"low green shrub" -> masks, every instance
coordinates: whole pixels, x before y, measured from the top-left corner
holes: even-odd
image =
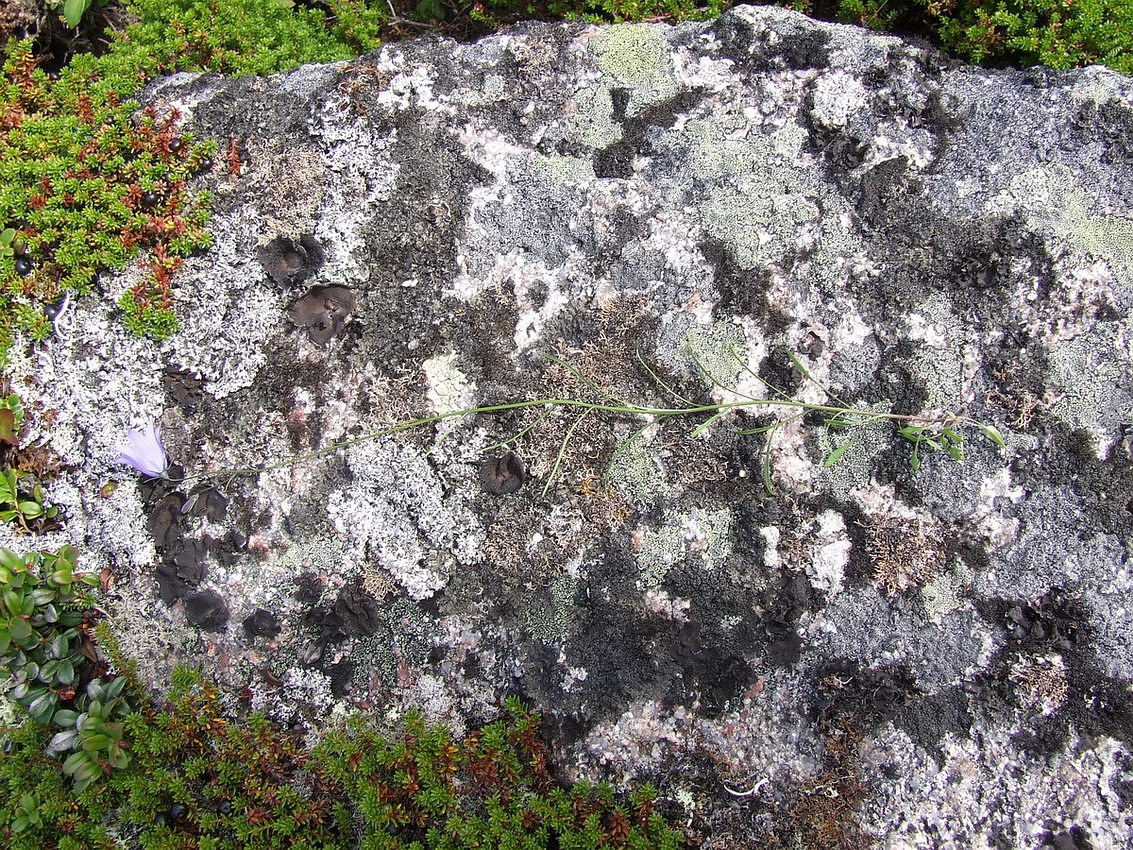
[[[78,726],[84,722],[81,709],[55,715],[71,727],[55,734],[31,722],[8,732],[0,767],[0,844],[19,850],[73,850],[114,846],[113,835],[129,834],[145,850],[224,850],[285,848],[391,850],[466,850],[473,847],[518,850],[626,848],[630,850],[668,850],[682,846],[683,837],[654,810],[654,790],[646,785],[621,800],[608,785],[561,787],[549,772],[546,747],[538,737],[539,718],[514,700],[507,702],[507,717],[457,741],[444,725],[428,725],[418,713],[408,715],[399,734],[384,737],[358,717],[347,732],[329,734],[312,749],[299,734],[281,730],[255,712],[238,719],[225,710],[220,690],[189,668],[177,667],[166,700],[111,721],[111,703],[141,690],[129,665],[109,643],[120,677],[89,692],[88,721],[100,701],[100,728],[90,727],[85,745]],[[70,757],[93,777],[107,773],[100,782],[80,781],[82,769],[68,770],[77,781],[68,784],[56,755],[65,747],[78,747]],[[130,760],[112,764],[114,755],[102,755],[128,739]]]
[[[1027,64],[1040,63],[1059,70],[1093,64],[1104,64],[1123,73],[1133,73],[1133,5],[1126,0],[988,0],[984,2],[961,2],[957,0],[922,0],[930,18],[935,21],[939,39],[944,48],[974,62],[997,60]]]
[[[783,5],[825,20],[836,20],[900,34],[924,36],[935,41],[945,50],[969,62],[1025,65],[1044,64],[1059,70],[1102,63],[1123,73],[1133,73],[1133,5],[1126,0],[784,0]]]
[[[80,648],[81,627],[90,601],[84,590],[98,581],[94,576],[75,574],[76,549],[66,546],[56,552],[19,555],[6,549],[0,549],[0,667],[13,683],[7,695],[27,710],[34,721],[43,725],[50,723],[61,703],[73,699],[77,673],[84,661]]]

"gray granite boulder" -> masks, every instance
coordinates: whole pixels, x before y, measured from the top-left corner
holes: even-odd
[[[161,346],[129,337],[113,314],[113,300],[141,271],[107,280],[108,300],[85,299],[49,345],[12,364],[30,408],[55,411],[44,440],[68,466],[49,492],[68,520],[43,546],[70,540],[116,579],[106,606],[126,648],[157,687],[176,661],[196,662],[281,722],[318,731],[353,710],[419,707],[460,727],[494,716],[501,696],[518,693],[544,709],[557,763],[567,775],[649,779],[705,847],[856,845],[871,835],[879,848],[1123,846],[1133,828],[1133,563],[1133,84],[1101,67],[1070,73],[973,69],[901,40],[769,8],[738,8],[715,22],[667,26],[524,25],[469,45],[431,38],[390,45],[353,63],[305,68],[269,79],[179,75],[153,85],[145,99],[159,110],[179,109],[189,133],[242,146],[239,174],[218,162],[194,187],[213,193],[215,247],[189,261],[175,283],[182,330]],[[999,429],[1004,449],[965,423],[962,463],[925,446],[917,469],[893,420],[842,430],[789,406],[738,405],[701,431],[706,415],[646,417],[560,406],[455,416],[385,437],[365,436],[416,418],[515,401],[566,398],[664,408],[785,398],[903,416],[963,416]],[[142,482],[115,462],[126,428],[158,420],[180,482]],[[255,474],[211,474],[283,461],[348,440],[353,444]],[[186,619],[186,599],[212,603],[204,632]],[[257,610],[271,613],[271,629],[240,628]]]

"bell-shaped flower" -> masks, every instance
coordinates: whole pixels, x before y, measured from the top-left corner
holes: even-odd
[[[131,429],[127,431],[128,444],[119,447],[120,461],[146,476],[159,477],[167,470],[169,463],[164,447],[161,441],[158,427],[151,423],[141,430]]]

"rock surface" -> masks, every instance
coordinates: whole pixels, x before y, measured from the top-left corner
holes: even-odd
[[[54,413],[45,441],[68,466],[48,495],[67,512],[65,530],[36,544],[78,543],[89,568],[114,572],[110,612],[146,676],[160,686],[176,659],[200,664],[282,722],[319,729],[353,708],[419,707],[459,725],[494,717],[499,698],[517,692],[545,710],[557,762],[569,775],[651,778],[710,848],[756,847],[773,835],[809,848],[872,836],[879,848],[1122,846],[1133,830],[1133,563],[1133,84],[1101,68],[1072,73],[975,70],[899,40],[770,8],[740,8],[713,23],[666,26],[525,25],[466,46],[432,38],[388,46],[353,63],[307,68],[269,79],[179,75],[155,84],[145,99],[160,110],[181,109],[188,132],[242,146],[240,174],[219,163],[197,185],[214,193],[214,248],[187,263],[176,284],[183,330],[161,347],[125,334],[110,307],[139,271],[104,280],[107,298],[82,300],[48,346],[12,366],[28,407]],[[907,415],[966,414],[1003,432],[1004,451],[967,427],[963,463],[926,449],[916,471],[892,421],[845,432],[792,408],[737,408],[698,434],[704,415],[655,422],[574,408],[526,409],[451,418],[252,475],[194,476],[285,460],[430,414],[537,398],[624,399],[650,406],[781,397]],[[126,429],[157,420],[185,483],[142,484],[114,460]],[[823,461],[850,433],[854,442],[829,469]],[[778,423],[770,435],[737,432]]]

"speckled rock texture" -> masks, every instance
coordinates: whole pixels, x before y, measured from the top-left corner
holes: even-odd
[[[1111,71],[974,70],[910,43],[772,8],[740,8],[713,22],[668,26],[524,25],[469,45],[428,38],[388,46],[353,63],[307,68],[269,79],[179,75],[153,85],[145,99],[159,111],[179,109],[188,133],[221,141],[221,155],[195,188],[213,192],[215,247],[188,262],[175,283],[182,330],[161,346],[128,336],[110,306],[139,271],[104,280],[109,298],[79,301],[51,342],[11,367],[29,409],[52,414],[42,438],[66,466],[48,494],[66,513],[65,529],[36,544],[77,543],[87,567],[113,576],[106,612],[156,688],[177,660],[196,663],[278,721],[316,732],[353,711],[421,708],[464,729],[495,716],[502,696],[519,693],[540,707],[563,775],[654,780],[669,812],[709,847],[1122,848],[1133,833],[1133,366],[1133,83]],[[789,396],[905,415],[966,414],[1003,432],[1004,450],[967,428],[963,463],[926,451],[917,470],[892,422],[861,427],[836,465],[823,463],[848,435],[792,408],[735,410],[695,435],[705,416],[650,422],[610,413],[533,409],[458,417],[377,439],[357,439],[414,417],[527,399],[601,396],[655,406]],[[126,429],[158,420],[181,483],[142,481],[115,461]],[[195,476],[280,461],[351,439],[355,444],[256,474]],[[234,174],[223,155],[235,137],[243,156]]]

